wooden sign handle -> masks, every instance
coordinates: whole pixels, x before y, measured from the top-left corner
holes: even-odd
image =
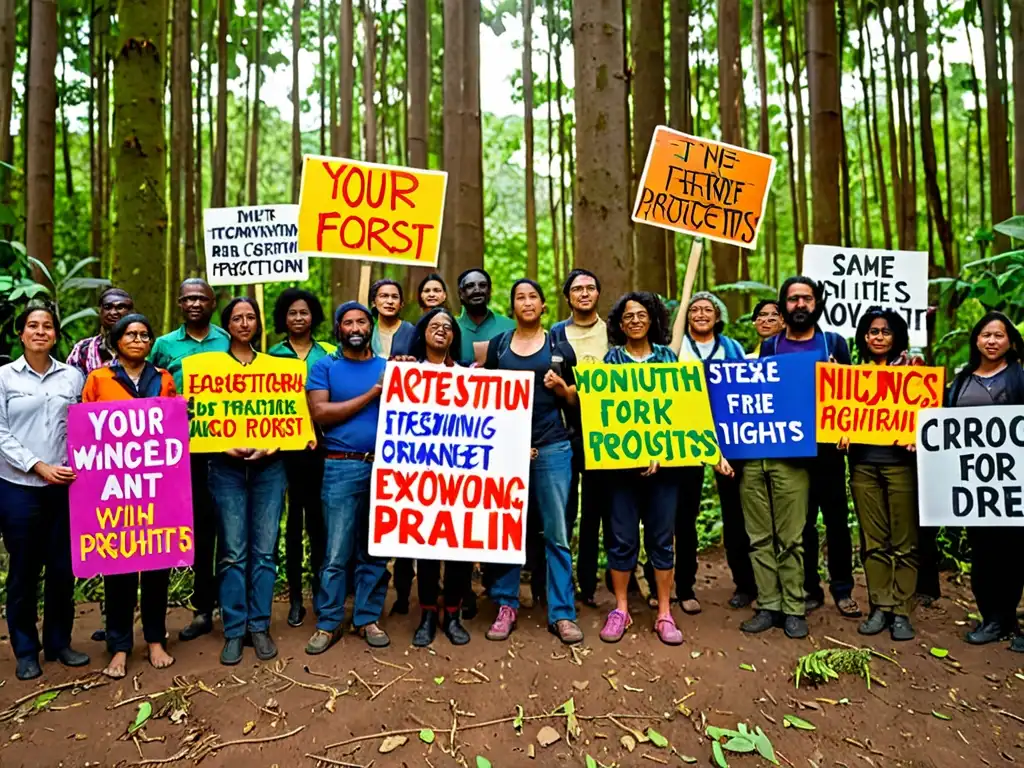
[[[696,278],[702,252],[702,243],[700,239],[694,238],[690,251],[679,308],[672,330],[671,347],[678,357],[680,352],[685,332],[687,317],[687,307],[693,292],[693,288]]]
[[[372,268],[370,263],[363,263],[360,267],[358,290],[356,300],[361,303],[367,301],[370,285]]]

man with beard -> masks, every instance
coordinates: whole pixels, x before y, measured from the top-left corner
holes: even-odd
[[[496,315],[489,307],[492,287],[490,275],[483,268],[473,268],[463,272],[458,278],[457,283],[462,310],[457,320],[460,327],[462,342],[460,353],[460,362],[471,363],[476,359],[474,343],[481,343],[481,353],[486,352],[486,342],[498,335],[515,328],[514,321],[502,315]]]
[[[317,628],[307,645],[306,652],[312,655],[323,653],[341,637],[350,561],[355,558],[355,598],[353,608],[353,624],[371,647],[380,648],[390,644],[389,636],[378,624],[384,605],[388,579],[387,558],[370,557],[367,550],[370,507],[370,487],[381,392],[386,360],[372,353],[373,320],[370,310],[359,302],[349,301],[339,307],[334,318],[339,350],[314,364],[308,378],[307,393],[312,420],[322,428],[326,450],[322,497],[326,546],[319,591],[316,597]]]
[[[107,341],[110,330],[121,318],[134,311],[134,302],[130,295],[123,289],[112,287],[101,292],[99,300],[100,333],[95,336],[83,339],[76,343],[67,359],[67,365],[77,368],[86,378],[94,370],[110,365],[114,360],[116,351],[109,348]]]
[[[823,605],[824,595],[818,573],[819,543],[817,524],[819,508],[823,516],[826,528],[829,559],[830,591],[841,615],[851,618],[860,616],[861,612],[853,598],[852,545],[848,523],[845,454],[834,445],[818,444],[818,458],[810,463],[811,483],[807,516],[803,534],[806,607],[809,612]],[[822,331],[817,324],[825,309],[825,300],[822,285],[807,277],[800,276],[787,279],[780,289],[779,306],[785,326],[784,331],[762,343],[760,356],[801,352],[814,353],[821,362],[851,364],[847,343],[838,333]]]
[[[188,356],[209,352],[229,352],[231,338],[224,329],[210,324],[216,306],[216,300],[212,289],[206,281],[200,278],[190,278],[181,283],[178,302],[185,322],[177,330],[156,339],[149,357],[150,363],[171,372],[177,392],[183,392],[182,361]],[[212,615],[217,594],[215,570],[216,536],[216,518],[208,480],[209,455],[195,453],[191,458],[191,474],[195,544],[193,605],[194,617],[190,624],[180,631],[179,638],[183,641],[189,641],[213,631]]]

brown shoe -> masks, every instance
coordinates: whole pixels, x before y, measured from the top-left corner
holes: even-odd
[[[359,634],[366,639],[369,646],[376,648],[383,648],[390,645],[390,639],[387,633],[376,623],[372,623],[359,628]]]
[[[579,626],[573,621],[566,619],[557,621],[554,625],[549,625],[549,631],[553,634],[557,635],[562,642],[567,645],[573,645],[579,643],[583,640],[583,633]]]

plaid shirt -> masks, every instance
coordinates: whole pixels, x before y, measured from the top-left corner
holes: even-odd
[[[66,364],[79,370],[85,376],[97,369],[110,366],[116,358],[106,348],[102,334],[82,340],[75,344],[67,359]]]

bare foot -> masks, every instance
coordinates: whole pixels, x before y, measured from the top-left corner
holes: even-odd
[[[702,610],[699,601],[693,598],[680,601],[680,606],[684,613],[691,615],[699,614]]]
[[[127,654],[124,652],[116,652],[113,656],[109,664],[102,671],[103,674],[113,679],[123,679],[126,675],[126,670]]]
[[[164,669],[170,666],[174,663],[175,659],[169,655],[160,643],[151,643],[149,646],[149,659],[152,666],[157,669]]]

